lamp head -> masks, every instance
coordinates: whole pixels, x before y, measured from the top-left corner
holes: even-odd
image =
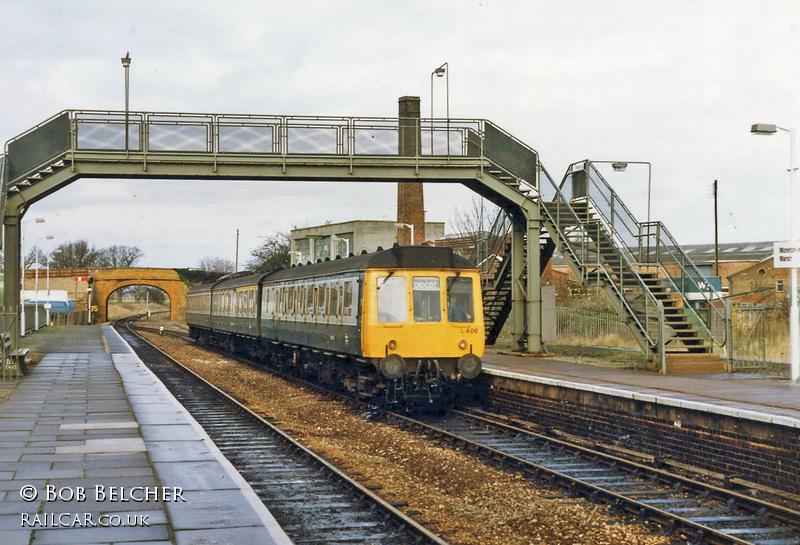
[[[130,66],[131,62],[131,58],[128,51],[127,53],[126,51],[126,56],[123,58],[121,60],[123,67],[127,68]]]
[[[751,134],[764,135],[769,135],[777,133],[777,126],[774,124],[768,124],[758,123],[752,125],[751,130]]]
[[[613,162],[612,165],[613,170],[617,172],[623,172],[627,169],[628,163],[624,162]]]

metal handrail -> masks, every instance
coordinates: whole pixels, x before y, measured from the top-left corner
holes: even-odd
[[[384,156],[396,157],[400,154],[394,134],[409,128],[416,132],[416,157],[482,157],[487,120],[452,118],[446,120],[425,118],[416,120],[416,126],[408,127],[409,118],[263,115],[152,112],[129,112],[90,110],[65,110],[4,143],[6,152],[11,144],[66,113],[70,118],[71,149],[67,151],[122,152],[147,160],[148,154],[211,154],[215,156],[256,154],[263,155],[315,155],[352,157],[359,155],[375,157]],[[87,143],[82,133],[87,127],[101,128],[107,126],[96,142]],[[126,128],[137,127],[138,141],[129,142],[127,150],[122,142]],[[155,127],[165,132],[163,136],[174,139],[153,149]],[[226,131],[238,127],[251,130],[251,134],[224,136]],[[431,150],[429,138],[435,143],[441,140],[452,142],[450,147],[439,143]],[[7,182],[12,183],[24,178],[24,173]],[[252,133],[252,129],[265,129],[261,134]],[[41,166],[56,156],[43,158]],[[455,134],[461,145],[454,145]],[[292,131],[301,131],[302,135],[292,135]],[[477,149],[469,149],[473,143]],[[477,141],[470,140],[477,135]]]
[[[579,218],[571,205],[569,199],[562,193],[563,182],[557,186],[549,175],[545,175],[554,190],[553,202],[556,206],[556,217],[553,216],[546,206],[541,207],[543,212],[557,228],[562,249],[566,248],[576,265],[581,268],[581,275],[585,279],[588,272],[587,254],[588,250],[587,243],[588,235],[585,231],[587,224]],[[602,276],[615,293],[620,303],[635,322],[649,346],[663,353],[664,335],[663,328],[659,328],[658,338],[653,339],[646,325],[650,318],[648,309],[652,304],[658,311],[660,302],[655,297],[638,274],[625,254],[620,252],[620,257],[633,272],[637,286],[646,296],[650,305],[645,306],[644,325],[641,321],[624,296],[623,290],[625,286],[621,278],[619,287],[615,282],[605,264],[600,261],[598,252],[596,262],[590,264],[597,269],[598,276]],[[564,223],[560,216],[563,207],[567,215],[566,219],[571,220],[576,226],[580,226],[583,233],[579,255],[564,233]],[[663,307],[660,313],[656,312],[656,318],[663,319]],[[565,177],[569,175],[568,171]]]
[[[607,218],[600,207],[595,206],[596,211],[610,224],[611,232],[617,236],[618,250],[626,252],[631,262],[639,266],[657,266],[675,293],[679,294],[684,303],[684,308],[688,310],[714,341],[722,347],[725,343],[725,338],[719,339],[714,333],[708,322],[701,317],[686,299],[686,285],[678,286],[668,272],[659,256],[662,250],[669,254],[682,273],[682,283],[691,277],[689,273],[694,273],[694,278],[706,278],[686,254],[661,222],[638,222],[624,203],[598,170],[590,161],[585,161],[591,168],[587,173],[589,181],[600,190],[601,195],[610,205],[612,212],[621,220],[625,230],[637,241],[639,260],[635,257],[628,247],[613,218]],[[723,302],[721,296],[710,298],[705,290],[697,290],[717,316],[724,321],[724,317],[715,304]],[[652,226],[656,227],[654,248],[650,243]],[[604,187],[599,187],[591,174],[596,174]],[[664,234],[672,244],[665,244],[662,240],[660,234]],[[642,261],[643,246],[647,248],[646,261]],[[595,203],[590,189],[587,197]],[[651,252],[655,252],[655,261],[650,260]],[[621,208],[624,214],[617,212]],[[604,188],[608,196],[603,193]],[[678,257],[673,250],[677,250]]]

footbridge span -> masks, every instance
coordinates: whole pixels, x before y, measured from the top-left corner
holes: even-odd
[[[543,168],[536,151],[486,119],[451,119],[273,116],[65,110],[6,143],[2,160],[2,198],[6,268],[4,304],[8,312],[19,312],[20,222],[29,206],[80,178],[113,178],[399,182],[462,184],[501,207],[505,215],[503,241],[509,240],[509,256],[488,297],[501,301],[490,319],[494,328],[510,319],[515,349],[542,352],[540,270],[554,247],[561,252],[583,284],[602,286],[634,332],[649,360],[664,372],[668,354],[706,354],[725,340],[715,322],[720,313],[716,294],[706,288],[701,275],[659,222],[638,223],[589,160],[573,165],[559,184]],[[699,313],[686,296],[691,291],[700,294],[707,308]]]

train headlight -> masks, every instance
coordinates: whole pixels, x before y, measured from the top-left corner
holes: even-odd
[[[405,362],[403,358],[396,354],[390,354],[380,360],[380,371],[387,379],[399,379],[405,374]]]
[[[387,344],[388,348],[391,350],[395,350],[397,346],[397,342],[394,340],[390,340]]]
[[[463,340],[460,340],[458,344],[459,348],[463,350],[467,348],[468,344],[467,341],[462,339]]]
[[[458,370],[461,376],[468,379],[474,378],[480,374],[482,366],[480,358],[479,358],[473,354],[465,354],[458,359],[457,366]]]

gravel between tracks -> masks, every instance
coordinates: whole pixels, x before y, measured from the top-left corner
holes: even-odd
[[[414,518],[453,544],[499,545],[524,544],[651,545],[670,542],[665,536],[647,535],[644,526],[615,524],[602,512],[604,508],[591,505],[582,500],[553,498],[553,491],[533,486],[517,474],[498,470],[456,450],[439,447],[411,433],[365,419],[346,405],[325,398],[180,339],[143,333],[146,338],[187,366],[289,433],[299,441],[379,493],[388,502],[406,502],[403,511],[415,511]]]

